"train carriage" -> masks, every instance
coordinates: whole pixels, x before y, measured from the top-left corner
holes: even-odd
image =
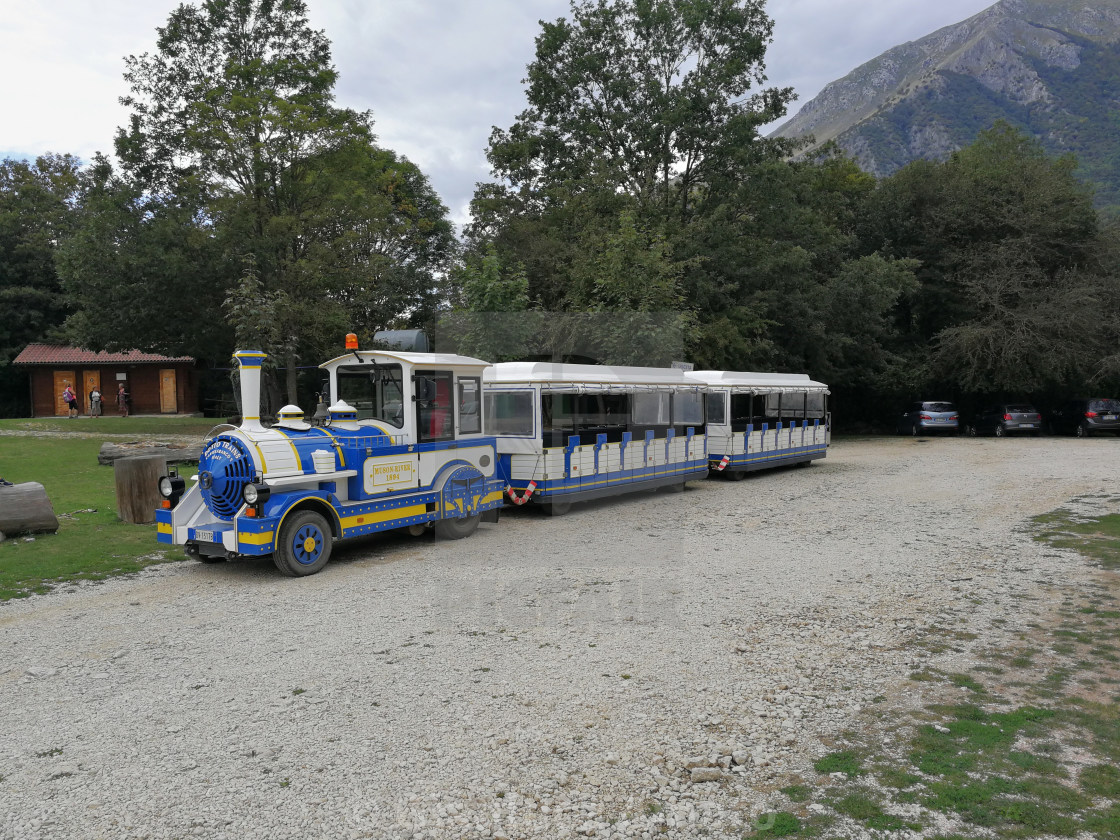
[[[710,467],[714,473],[721,473],[735,479],[741,479],[750,471],[813,461],[825,457],[831,434],[827,402],[828,390],[825,384],[811,380],[807,375],[724,371],[695,371],[686,373],[686,377],[706,388],[707,443]]]
[[[407,526],[417,533],[431,526],[440,537],[454,539],[470,535],[482,519],[496,521],[505,483],[497,477],[495,438],[483,434],[481,388],[484,360],[447,354],[357,351],[356,339],[348,338],[349,353],[323,364],[333,398],[325,425],[309,425],[296,405],[283,408],[276,424],[266,429],[259,420],[260,367],[265,354],[241,351],[234,355],[240,367],[243,417],[241,427],[218,427],[209,437],[189,489],[184,479],[170,474],[160,480],[165,503],[156,516],[159,542],[186,546],[188,554],[207,562],[243,555],[273,555],[277,568],[289,575],[314,574],[330,559],[332,541]]]
[[[688,481],[705,477],[708,471],[703,395],[706,388],[674,369],[512,362],[495,364],[484,372],[484,401],[489,431],[494,435],[499,455],[498,475],[507,482],[507,493],[514,504],[530,502],[544,506],[551,513],[563,513],[572,502],[656,487],[680,488]]]

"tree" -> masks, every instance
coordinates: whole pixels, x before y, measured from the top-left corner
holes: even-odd
[[[27,413],[25,375],[9,367],[10,363],[29,342],[58,337],[67,311],[64,294],[54,263],[57,242],[66,235],[73,222],[71,203],[77,187],[79,163],[73,156],[47,154],[32,162],[7,159],[0,162],[0,312],[4,313],[0,320],[0,396],[0,416],[21,416]]]
[[[526,81],[529,105],[509,131],[493,130],[487,155],[497,176],[535,193],[557,184],[576,189],[598,184],[627,193],[644,209],[658,208],[658,215],[687,217],[699,191],[736,162],[750,146],[766,144],[757,134],[758,127],[782,115],[792,91],[769,89],[751,95],[748,91],[765,81],[763,57],[773,29],[760,0],[572,0],[572,19],[543,23]]]
[[[995,394],[1074,388],[1087,380],[1095,363],[1111,349],[1100,330],[1085,331],[1084,325],[1095,320],[1115,281],[1115,267],[1100,259],[1105,249],[1090,191],[1075,178],[1076,161],[1071,157],[1049,159],[1040,144],[1005,124],[997,125],[943,163],[914,163],[884,182],[868,205],[865,245],[893,256],[918,259],[920,288],[911,302],[903,328],[910,332],[913,352],[929,358],[930,379],[951,382],[963,389]]]
[[[74,330],[107,341],[99,327],[110,292],[121,277],[135,279],[132,297],[140,319],[159,313],[159,293],[192,297],[208,308],[199,324],[191,307],[185,308],[198,334],[219,327],[225,335],[208,346],[223,348],[245,335],[244,310],[219,305],[245,288],[244,265],[251,265],[255,293],[270,305],[252,309],[258,317],[274,319],[254,336],[272,343],[259,348],[282,359],[289,401],[296,402],[298,358],[318,355],[344,332],[372,330],[401,318],[422,318],[434,309],[439,278],[454,254],[454,239],[445,209],[421,172],[411,163],[375,145],[369,114],[337,108],[332,102],[336,76],[326,35],[309,27],[304,0],[206,0],[199,5],[180,5],[158,31],[157,52],[126,59],[130,121],[115,139],[121,174],[107,174],[91,187],[81,241],[94,247],[95,260],[83,262],[76,242],[68,268],[87,314],[74,320]],[[143,249],[180,225],[185,246],[204,256],[197,273],[181,262],[150,270]],[[127,232],[111,240],[98,237],[112,229]],[[109,207],[109,218],[99,218],[94,206]],[[131,335],[150,337],[142,327]]]

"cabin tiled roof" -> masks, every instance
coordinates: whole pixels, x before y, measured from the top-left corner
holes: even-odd
[[[86,365],[90,366],[122,364],[155,364],[192,363],[196,360],[190,356],[172,357],[138,351],[113,352],[91,351],[64,345],[56,345],[40,343],[31,343],[13,361],[13,365]]]

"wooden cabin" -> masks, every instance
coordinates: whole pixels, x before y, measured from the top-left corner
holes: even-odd
[[[102,392],[103,414],[110,416],[118,414],[116,399],[119,384],[123,383],[130,396],[130,414],[191,414],[199,411],[198,380],[195,358],[189,357],[170,357],[137,351],[113,352],[97,352],[61,345],[34,343],[28,345],[11,364],[27,369],[30,375],[30,400],[33,417],[67,416],[68,408],[61,398],[67,383],[74,387],[82,415],[90,414],[90,392],[96,387]]]

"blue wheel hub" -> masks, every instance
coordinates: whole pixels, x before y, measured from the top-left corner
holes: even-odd
[[[322,555],[325,542],[324,534],[317,525],[309,523],[298,528],[292,538],[291,547],[292,554],[298,563],[302,565],[310,565],[319,560]]]

